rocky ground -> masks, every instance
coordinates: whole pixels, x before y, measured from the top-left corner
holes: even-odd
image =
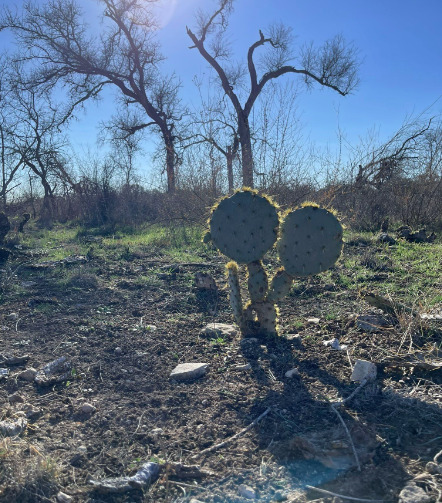
[[[197,262],[178,262],[147,250],[115,259],[92,255],[51,262],[38,261],[25,248],[3,271],[3,295],[0,307],[0,502],[205,502],[345,501],[344,496],[369,500],[420,502],[441,501],[442,484],[442,409],[442,377],[438,349],[442,341],[442,328],[438,321],[424,320],[404,311],[390,316],[364,301],[358,288],[342,279],[353,276],[344,259],[328,275],[298,282],[280,306],[281,337],[266,339],[244,338],[234,329],[212,331],[216,323],[233,324],[224,283],[224,258],[202,252]],[[358,358],[376,364],[377,375],[363,386],[351,380],[353,366]],[[344,258],[366,262],[366,242],[345,246]],[[205,364],[195,376],[170,376],[176,367],[187,362]],[[377,291],[378,283],[395,270],[380,271],[368,265],[371,280],[363,285]],[[371,326],[362,325],[357,316],[372,314]],[[373,249],[372,257],[385,252],[385,245]],[[270,256],[265,265],[270,270],[274,262]],[[336,338],[335,346],[323,344]]]

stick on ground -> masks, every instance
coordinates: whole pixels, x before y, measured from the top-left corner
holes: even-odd
[[[239,438],[252,428],[268,414],[271,410],[271,408],[267,408],[266,410],[251,423],[246,427],[234,435],[230,437],[226,440],[220,443],[205,449],[196,454],[191,457],[196,458],[219,449],[227,445],[233,441]]]

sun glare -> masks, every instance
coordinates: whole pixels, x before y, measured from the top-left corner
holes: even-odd
[[[169,23],[173,16],[175,11],[178,0],[161,0],[154,4],[153,11],[157,19],[158,24],[160,28],[164,28]]]

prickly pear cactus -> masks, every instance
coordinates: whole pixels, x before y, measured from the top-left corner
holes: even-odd
[[[239,191],[230,197],[223,199],[213,208],[210,223],[210,232],[212,241],[222,253],[239,263],[247,264],[261,259],[268,250],[272,247],[276,240],[279,221],[277,210],[269,199],[259,195],[253,191]]]
[[[282,220],[281,226],[277,207],[269,198],[249,189],[244,189],[231,196],[223,199],[213,207],[209,221],[210,233],[206,235],[222,253],[233,260],[226,265],[231,306],[236,320],[243,335],[271,334],[277,333],[277,322],[278,310],[275,303],[289,293],[294,278],[317,274],[331,267],[339,257],[342,249],[342,227],[333,213],[309,202],[301,208],[286,213]],[[277,240],[279,227],[279,238],[276,245],[282,266],[269,281],[261,260],[267,251],[271,249]],[[250,301],[243,306],[240,285],[238,266],[236,262],[247,265],[247,285]]]
[[[332,267],[339,257],[342,249],[342,226],[334,215],[327,210],[313,205],[309,205],[287,213],[281,225],[281,233],[277,247],[279,256],[286,272],[290,275],[296,277],[308,276],[317,274]]]

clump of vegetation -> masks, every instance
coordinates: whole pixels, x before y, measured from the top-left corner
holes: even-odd
[[[269,334],[277,333],[277,317],[278,311],[275,303],[283,298],[290,290],[294,278],[315,275],[330,268],[341,255],[343,228],[333,213],[313,203],[307,203],[298,209],[286,212],[281,222],[276,205],[267,197],[258,195],[256,191],[247,189],[236,192],[233,196],[223,199],[214,206],[209,222],[210,226],[210,238],[221,252],[233,260],[226,265],[230,295],[230,302],[234,315],[243,335],[260,333]],[[262,259],[267,251],[276,243],[279,257],[283,266],[275,274],[270,281],[262,263]],[[238,263],[247,265],[247,283],[250,300],[244,307],[242,302],[238,270]]]
[[[60,490],[57,482],[58,472],[57,465],[53,459],[42,456],[36,449],[31,447],[28,451],[30,458],[24,457],[17,449],[13,448],[12,443],[6,437],[0,444],[0,501],[15,501],[25,503],[34,503],[52,501],[50,498],[54,496]]]

